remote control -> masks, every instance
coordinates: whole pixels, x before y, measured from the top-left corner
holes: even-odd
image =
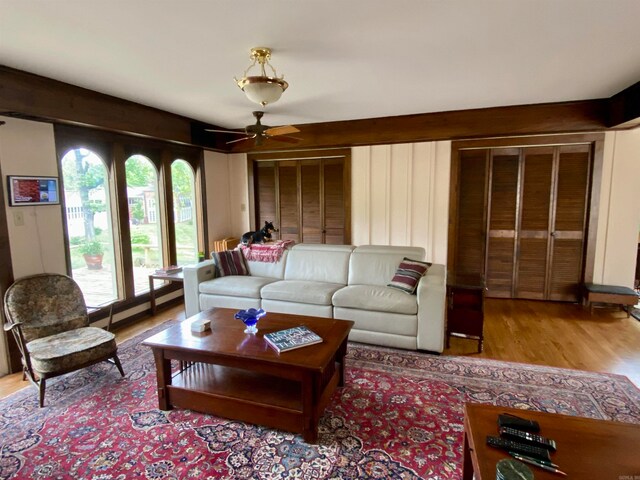
[[[540,435],[507,427],[501,427],[499,430],[501,436],[507,438],[517,441],[519,441],[541,447],[556,452],[556,444],[554,440],[544,437]]]
[[[486,441],[489,446],[500,448],[509,452],[513,452],[551,462],[550,454],[548,450],[543,448],[528,444],[522,443],[496,436],[487,436]]]

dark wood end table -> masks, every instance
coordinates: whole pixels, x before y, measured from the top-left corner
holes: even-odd
[[[478,354],[483,351],[484,295],[484,286],[449,284],[447,287],[447,310],[446,347],[449,348],[450,342],[450,336],[474,339],[478,341]]]
[[[463,465],[463,480],[496,480],[496,465],[499,460],[511,457],[503,450],[491,447],[486,444],[486,435],[498,435],[497,418],[500,413],[510,413],[527,419],[536,420],[540,426],[540,434],[557,442],[557,451],[551,454],[553,462],[572,479],[584,479],[613,480],[626,479],[635,480],[640,474],[640,455],[633,454],[640,442],[640,425],[584,418],[487,405],[467,403],[465,407]],[[564,477],[529,465],[537,480],[557,480]]]
[[[151,313],[155,315],[157,309],[156,304],[155,291],[154,280],[163,280],[169,282],[176,282],[183,283],[184,279],[183,272],[181,271],[176,273],[170,274],[158,273],[150,274],[149,277],[150,306]]]
[[[344,359],[346,354],[348,334],[354,323],[350,321],[273,313],[268,313],[258,324],[258,334],[244,334],[245,325],[239,320],[234,319],[235,309],[211,309],[198,314],[145,340],[143,344],[152,348],[156,364],[159,408],[166,411],[176,406],[302,434],[306,442],[317,442],[318,421],[336,388],[344,384]],[[324,342],[277,354],[262,337],[266,333],[281,330],[304,324],[322,337]],[[211,320],[211,330],[201,333],[191,332],[191,324],[198,320]],[[172,375],[171,360],[182,362],[189,366]]]

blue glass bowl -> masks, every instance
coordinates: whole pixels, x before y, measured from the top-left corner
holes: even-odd
[[[252,308],[245,310],[241,310],[236,313],[234,317],[241,320],[248,327],[243,331],[246,333],[256,333],[258,330],[256,325],[259,319],[265,315],[266,315],[266,311],[259,309]]]

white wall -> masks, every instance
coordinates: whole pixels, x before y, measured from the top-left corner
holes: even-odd
[[[9,239],[14,278],[46,272],[66,273],[64,242],[61,209],[60,205],[52,205],[9,207],[6,193],[5,200]],[[0,117],[6,124],[0,127],[0,164],[2,168],[2,184],[6,187],[6,176],[14,175],[58,176],[52,124]],[[8,366],[5,335],[0,335],[0,375],[8,374]],[[23,225],[17,225],[16,215],[23,215]]]
[[[610,284],[633,287],[635,275],[635,263],[640,225],[640,128],[630,130],[606,133],[603,163],[603,170],[598,217],[598,234],[596,242],[594,273],[594,283]]]
[[[411,245],[425,248],[427,261],[445,264],[447,255],[448,209],[451,141],[358,147],[352,148],[352,243],[356,245],[370,244],[385,245]]]
[[[239,237],[249,229],[249,200],[247,163],[246,154],[223,154],[215,152],[205,151],[204,155],[208,219],[207,217],[208,234],[211,250],[214,241],[229,237]]]

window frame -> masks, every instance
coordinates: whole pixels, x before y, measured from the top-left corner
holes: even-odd
[[[111,211],[114,239],[117,287],[119,302],[113,311],[118,312],[150,301],[150,295],[148,291],[136,296],[134,287],[133,262],[131,252],[128,203],[127,205],[125,161],[134,154],[144,155],[153,163],[158,173],[158,199],[159,205],[163,255],[166,264],[175,264],[177,260],[173,216],[173,191],[171,177],[171,165],[174,160],[181,159],[191,166],[195,175],[195,194],[197,205],[196,211],[198,238],[198,249],[208,255],[208,240],[205,228],[206,209],[204,177],[204,157],[202,148],[176,144],[159,140],[101,131],[83,127],[56,124],[54,128],[57,162],[61,182],[60,189],[64,193],[64,186],[62,176],[62,159],[66,153],[73,149],[84,148],[95,152],[105,163],[111,196]],[[68,230],[66,222],[66,205],[61,194],[61,214],[63,218],[65,251],[67,273],[71,275],[71,265]],[[156,289],[156,297],[182,288],[180,283],[168,283]],[[92,317],[93,321],[101,317]]]

